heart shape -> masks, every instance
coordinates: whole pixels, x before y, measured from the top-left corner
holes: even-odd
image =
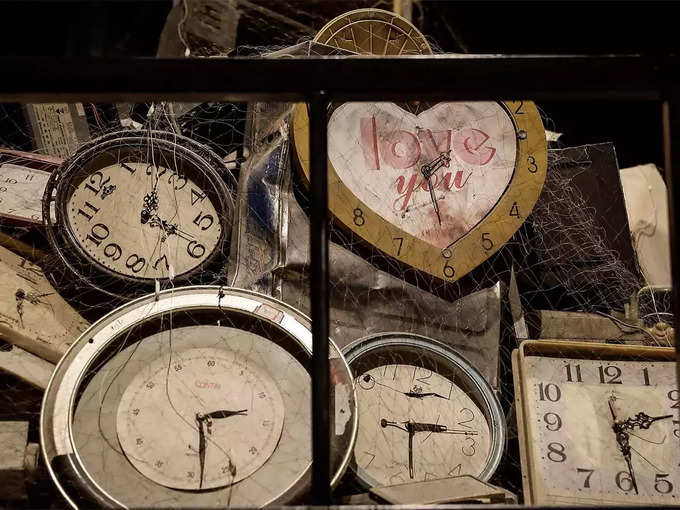
[[[528,101],[443,102],[436,104],[416,115],[391,102],[339,104],[328,115],[329,209],[338,220],[365,240],[385,253],[411,266],[448,281],[455,281],[487,259],[511,237],[531,211],[540,193],[545,178],[547,155],[544,129],[536,106]],[[294,121],[294,140],[299,163],[308,180],[310,175],[309,158],[308,116],[305,105],[299,105]]]

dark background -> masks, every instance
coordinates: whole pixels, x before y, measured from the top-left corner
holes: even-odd
[[[464,53],[651,54],[677,53],[680,47],[675,2],[470,2],[435,0],[422,0],[414,4],[413,21],[440,51]],[[165,20],[173,5],[169,0],[124,1],[0,1],[0,55],[109,56],[155,56]],[[561,141],[569,146],[610,141],[615,143],[620,166],[624,167],[649,162],[663,165],[660,104],[650,103],[589,103],[543,103],[539,105],[549,119],[546,128],[565,133]],[[391,8],[391,0],[235,0],[240,11],[236,40],[239,47],[286,46],[308,38],[337,14],[359,7]]]

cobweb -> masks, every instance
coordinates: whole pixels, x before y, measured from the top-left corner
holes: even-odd
[[[508,424],[509,445],[491,482],[522,496],[522,477],[516,431],[511,355],[525,336],[518,332],[518,318],[539,310],[594,313],[641,337],[640,344],[671,345],[668,341],[655,339],[641,329],[662,321],[674,325],[669,292],[642,292],[636,316],[631,314],[631,300],[645,284],[637,268],[616,249],[597,216],[597,207],[560,168],[577,165],[582,161],[551,150],[545,188],[530,217],[505,246],[454,285],[424,275],[368,245],[338,222],[331,219],[331,334],[342,348],[366,335],[398,330],[444,341],[471,361],[497,393]],[[234,197],[234,235],[220,256],[224,267],[229,264],[230,274],[213,283],[241,285],[278,298],[309,314],[308,187],[296,165],[291,140],[293,104],[193,103],[156,103],[122,105],[82,103],[84,129],[74,145],[47,148],[41,144],[27,113],[28,105],[0,104],[0,147],[32,153],[67,157],[99,136],[126,130],[163,131],[189,138],[207,147],[239,182],[239,187],[230,190]],[[326,19],[285,2],[287,17],[302,21],[287,32],[276,31],[277,23],[259,22],[262,11],[243,1],[244,44],[225,49],[190,37],[182,42],[195,56],[262,55],[297,44],[304,46]],[[2,376],[3,420],[28,420],[31,424],[29,439],[36,442],[40,392],[11,377]],[[93,322],[112,310],[121,301],[84,293],[88,289],[84,281],[63,277],[52,279],[59,291],[82,316]],[[47,255],[33,258],[47,270],[55,266],[50,244],[40,228],[1,225],[1,232]],[[254,32],[258,26],[277,33],[264,44],[255,44]],[[336,492],[342,496],[362,489],[347,478]],[[3,155],[2,163],[25,164],[23,157]],[[513,291],[519,295],[520,312],[511,305]],[[543,113],[545,127],[559,128]],[[172,280],[160,283],[159,290],[174,287]],[[236,259],[235,247],[246,251]],[[130,297],[141,294],[130,286]],[[250,210],[243,210],[243,197]]]

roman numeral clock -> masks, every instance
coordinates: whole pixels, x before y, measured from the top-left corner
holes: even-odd
[[[453,102],[435,103],[353,102],[331,105],[328,114],[329,209],[334,218],[368,244],[408,266],[448,282],[456,281],[490,257],[513,235],[530,213],[541,191],[546,176],[547,154],[544,128],[535,103],[524,100]],[[424,37],[407,20],[386,11],[365,9],[345,14],[328,23],[317,36],[315,40],[363,54],[392,55],[432,53]],[[307,183],[310,175],[309,157],[310,151],[308,135],[309,120],[306,104],[296,106],[294,121],[295,156]]]

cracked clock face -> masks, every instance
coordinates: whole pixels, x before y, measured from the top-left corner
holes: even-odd
[[[228,243],[231,225],[233,177],[208,148],[190,140],[173,134],[153,132],[121,132],[105,136],[83,147],[51,178],[46,190],[43,206],[48,224],[48,237],[70,270],[94,287],[123,295],[134,293],[135,285],[148,287],[156,281],[184,281],[188,283],[212,283],[223,270],[224,264],[219,262],[228,255]]]

